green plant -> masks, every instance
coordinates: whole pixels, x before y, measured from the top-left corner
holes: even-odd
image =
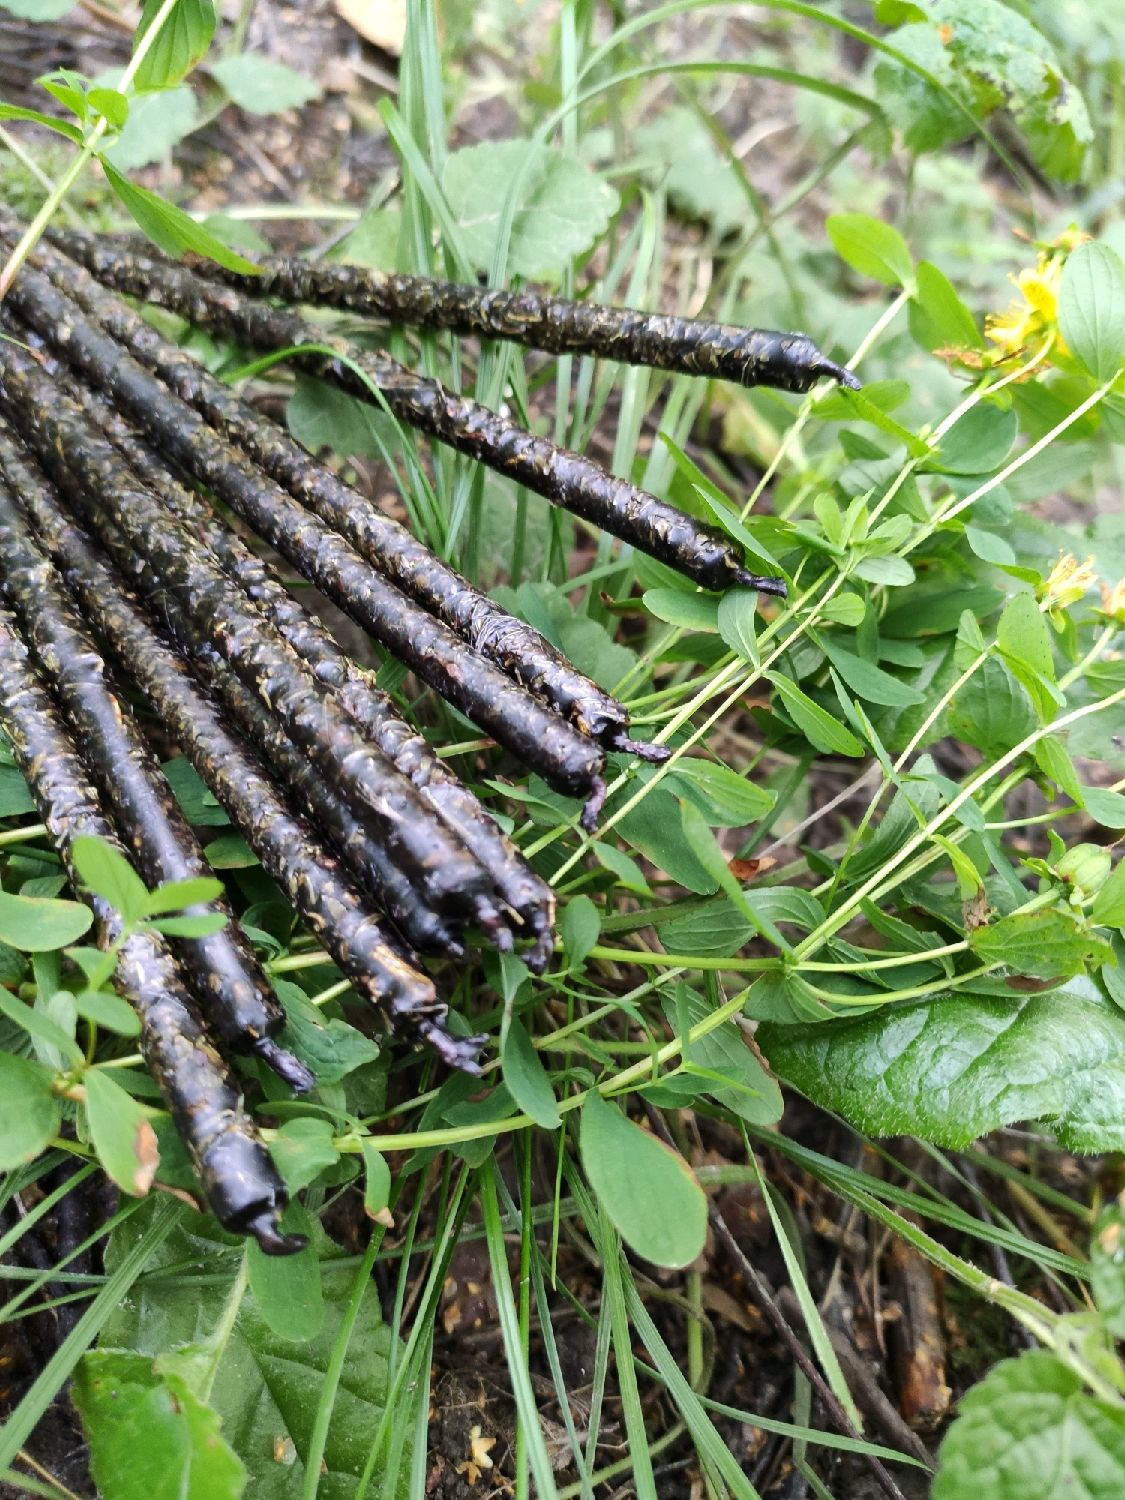
[[[284,1267],[238,1249],[176,1205],[129,1201],[112,1226],[104,1279],[75,1286],[89,1307],[0,1438],[5,1467],[71,1369],[104,1495],[131,1497],[152,1479],[118,1457],[132,1434],[105,1393],[126,1382],[130,1415],[168,1417],[154,1460],[180,1476],[207,1462],[215,1495],[424,1494],[428,1382],[442,1283],[461,1239],[484,1243],[518,1420],[511,1468],[517,1495],[589,1495],[620,1474],[644,1497],[660,1493],[659,1454],[682,1438],[714,1495],[756,1493],[726,1440],[731,1409],[713,1399],[696,1260],[707,1236],[707,1189],[746,1183],[762,1191],[828,1393],[847,1419],[855,1407],[800,1265],[798,1238],[764,1179],[781,1159],[1018,1321],[1041,1346],[987,1372],[947,1436],[934,1494],[960,1500],[988,1476],[999,1493],[1118,1495],[1125,1467],[1125,1375],[1112,1341],[1121,1334],[1120,1208],[1074,1209],[1090,1260],[963,1209],[955,1196],[831,1160],[782,1130],[778,1078],[870,1135],[908,1135],[950,1152],[1015,1121],[1076,1153],[1125,1147],[1125,869],[1112,848],[1125,822],[1124,536],[1118,516],[1085,500],[1120,487],[1125,416],[1125,284],[1119,224],[1072,205],[1092,242],[1059,224],[1013,256],[951,148],[964,142],[997,183],[1103,172],[1122,130],[1121,98],[1101,140],[1068,73],[1071,34],[1035,6],[879,3],[869,29],[826,7],[770,2],[752,59],[729,62],[717,36],[725,7],[679,0],[598,31],[592,6],[566,3],[524,92],[518,139],[451,150],[446,142],[465,61],[442,53],[430,7],[417,6],[385,128],[402,161],[402,193],[363,215],[341,250],[383,268],[463,278],[531,275],[622,303],[656,302],[668,272],[706,288],[715,315],[808,328],[863,375],[864,389],[785,395],[718,388],[722,443],[696,439],[707,391],[686,379],[568,359],[533,375],[511,347],[485,347],[476,366],[429,338],[416,353],[425,367],[534,423],[551,396],[555,437],[577,448],[612,425],[612,467],[727,529],[752,562],[791,579],[787,604],[701,590],[442,449],[426,453],[383,412],[304,376],[289,398],[290,427],[310,444],[388,464],[417,533],[500,596],[629,707],[639,731],[673,748],[665,766],[618,765],[600,828],[584,835],[574,801],[486,762],[477,779],[560,898],[561,954],[540,979],[509,955],[446,976],[457,1012],[498,1039],[484,1087],[402,1070],[345,1019],[346,984],[229,835],[209,845],[268,961],[291,1022],[283,1040],[318,1076],[314,1099],[295,1103],[261,1078],[272,1147],[314,1246]],[[127,1191],[139,1186],[115,1130],[134,1116],[154,1122],[169,1187],[188,1184],[103,988],[58,957],[81,936],[39,827],[7,828],[4,910],[42,951],[0,950],[5,980],[7,1197],[42,1177],[61,1151],[101,1163]],[[116,91],[51,80],[78,153],[28,233],[38,232],[147,86],[175,87],[211,41],[206,5],[147,5],[149,46]],[[804,135],[801,167],[768,202],[714,114],[740,77],[782,90]],[[108,162],[110,184],[156,243],[239,261]],[[735,1410],[733,1419],[787,1435],[816,1484],[831,1450],[895,1458],[863,1436],[819,1430],[798,1404],[792,1425]],[[591,1327],[595,1354],[587,1434],[575,1429],[554,1326],[562,1309]],[[997,1247],[1056,1278],[1053,1308],[982,1271],[971,1258]],[[374,1223],[367,1249],[346,1257],[316,1223],[320,1209],[349,1193]],[[301,1421],[246,1424],[280,1340]],[[564,1413],[573,1483],[556,1479],[530,1370],[532,1350]],[[469,776],[482,747],[455,715],[422,699],[413,708]],[[688,1164],[698,1139],[687,1110],[741,1132],[742,1161]],[[653,1318],[652,1286],[624,1251],[685,1272],[669,1305],[683,1326]],[[564,1239],[596,1279],[596,1312],[557,1273]],[[629,1455],[603,1467],[597,1438],[609,1401],[617,1402]],[[391,1316],[383,1325],[369,1276],[393,1226]],[[653,1387],[673,1397],[683,1425],[652,1434],[643,1397]],[[699,54],[670,61],[668,28],[689,17]],[[85,1076],[117,1090],[105,1111],[59,1081]],[[813,812],[806,784],[829,767],[848,781]],[[6,1315],[31,1307],[66,1267],[28,1280]],[[183,805],[202,827],[223,821],[187,778]],[[678,212],[699,226],[696,247],[676,250],[667,226]],[[839,36],[865,48],[862,69],[845,71],[833,50]],[[907,192],[898,229],[883,214],[904,163]],[[13,822],[30,809],[10,774],[0,787]],[[127,919],[148,920],[138,892],[113,886]],[[1046,1443],[1069,1453],[1070,1473],[1043,1464]],[[1015,309],[996,272],[1021,266]],[[1076,509],[1061,521],[1042,502],[1063,492]],[[403,675],[388,661],[380,680],[401,699]],[[143,1272],[132,1308],[114,1305]]]

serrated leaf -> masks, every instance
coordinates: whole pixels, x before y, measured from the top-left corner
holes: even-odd
[[[603,234],[618,206],[618,195],[603,179],[579,161],[553,149],[518,140],[488,142],[454,151],[447,159],[441,183],[460,231],[463,247],[475,265],[486,271],[492,267],[509,190],[517,174],[521,181],[512,222],[506,262],[510,273],[554,281]]]
[[[151,1120],[151,1112],[129,1094],[103,1069],[93,1068],[84,1073],[85,1105],[92,1139],[103,1168],[120,1189],[134,1196],[143,1196],[150,1190],[159,1162],[157,1139]]]
[[[1125,1491],[1125,1408],[1090,1395],[1078,1374],[1047,1350],[1031,1350],[997,1365],[961,1399],[959,1415],[942,1442],[932,1496],[936,1500],[1061,1500],[1117,1500]]]
[[[289,981],[276,979],[274,987],[286,1010],[287,1024],[279,1039],[281,1045],[295,1053],[313,1072],[319,1085],[336,1084],[358,1068],[379,1058],[380,1050],[375,1042],[342,1019],[326,1019],[299,987]]]
[[[222,1436],[218,1415],[194,1395],[182,1378],[157,1374],[152,1358],[124,1350],[104,1348],[86,1353],[76,1372],[73,1395],[90,1443],[91,1466],[102,1500],[173,1500],[190,1495],[215,1500],[240,1500],[246,1480],[246,1469]]]
[[[860,1017],[811,1026],[762,1025],[757,1038],[774,1070],[820,1106],[839,1112],[860,1130],[873,1135],[910,1134],[957,1150],[989,1131],[1024,1120],[1049,1122],[1067,1151],[1100,1152],[1125,1147],[1125,1014],[1102,997],[1090,979],[1075,979],[1063,988],[1036,995],[1013,995],[1011,999],[963,993],[918,1002],[887,1004]]]
[[[102,168],[112,188],[144,233],[162,250],[171,257],[178,258],[187,250],[213,260],[227,269],[244,274],[257,274],[257,267],[249,260],[228,248],[215,234],[193,220],[182,210],[147,189],[132,182],[107,160],[102,158]]]
[[[519,1017],[513,1017],[507,1029],[501,1051],[503,1079],[508,1091],[521,1111],[546,1130],[557,1130],[562,1124],[553,1089],[542,1061]]]
[[[1002,963],[1015,973],[1042,978],[1070,977],[1079,974],[1086,967],[1104,962],[1109,955],[1101,950],[1106,946],[1072,914],[1062,910],[1045,910],[1036,912],[1017,913],[971,931],[968,935],[969,947],[984,963]]]
[[[1067,258],[1063,269],[1059,293],[1059,326],[1068,347],[1099,382],[1112,378],[1125,362],[1125,264],[1111,246],[1095,241],[1079,245]]]
[[[293,1500],[302,1493],[305,1461],[325,1377],[346,1316],[354,1287],[353,1268],[334,1269],[342,1252],[313,1225],[323,1278],[325,1317],[316,1337],[296,1345],[273,1333],[252,1296],[243,1299],[216,1374],[209,1402],[248,1472],[247,1494],[258,1500]],[[243,1254],[241,1241],[218,1230],[208,1217],[187,1213],[148,1263],[145,1281],[111,1318],[101,1336],[104,1345],[126,1348],[150,1360],[177,1345],[192,1344],[216,1326]],[[368,1456],[372,1437],[384,1414],[388,1385],[387,1357],[393,1338],[382,1320],[377,1287],[370,1283],[363,1292],[346,1347],[338,1392],[332,1408],[318,1493],[328,1500],[353,1496]],[[106,1258],[108,1275],[146,1232],[152,1210],[147,1203],[111,1235]],[[186,1264],[206,1266],[206,1280],[159,1272]],[[405,1390],[396,1418],[411,1428],[414,1404]]]
[[[689,1165],[678,1154],[628,1119],[618,1106],[603,1100],[595,1090],[588,1095],[581,1112],[580,1153],[587,1180],[606,1214],[629,1246],[638,1254],[657,1265],[676,1269],[689,1265],[703,1249],[707,1225],[707,1200]]]
[[[838,254],[854,270],[887,286],[909,284],[913,273],[913,262],[908,246],[900,233],[892,226],[865,214],[831,214],[826,222],[826,229]]]
[[[11,1171],[36,1158],[58,1133],[61,1121],[61,1105],[52,1092],[53,1073],[38,1063],[7,1052],[0,1052],[0,1171]]]
[[[134,77],[135,89],[142,90],[169,88],[178,83],[205,55],[212,41],[216,24],[214,0],[178,0],[175,8],[164,21],[160,31],[146,53]],[[162,9],[163,0],[146,0],[133,42],[135,52]]]
[[[865,753],[864,747],[854,735],[785,676],[775,673],[769,675],[769,680],[777,690],[788,714],[813,747],[823,753],[841,754],[853,757],[862,757]]]
[[[236,105],[248,113],[263,116],[299,108],[321,94],[320,86],[286,65],[258,54],[242,53],[224,57],[212,64],[209,70]]]
[[[29,897],[0,891],[0,941],[21,952],[46,952],[63,948],[74,942],[90,929],[93,919],[90,909],[82,903],[60,899]]]

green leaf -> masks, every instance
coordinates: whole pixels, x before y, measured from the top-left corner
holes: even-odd
[[[61,1104],[52,1091],[53,1073],[36,1062],[5,1052],[0,1052],[0,1171],[11,1171],[39,1156],[59,1132],[61,1121]]]
[[[22,952],[46,952],[63,948],[74,942],[90,929],[93,919],[90,909],[82,903],[59,899],[28,897],[0,891],[0,941]]]
[[[1111,1333],[1118,1338],[1125,1337],[1125,1199],[1120,1195],[1100,1215],[1094,1229],[1090,1250],[1090,1263],[1092,1286],[1099,1313]]]
[[[1092,921],[1100,925],[1121,929],[1125,929],[1125,857],[1118,863],[1109,877],[1095,896],[1091,912]]]
[[[655,618],[672,625],[691,630],[714,632],[718,630],[718,613],[721,602],[719,596],[705,592],[691,592],[676,588],[654,588],[646,591],[642,597],[643,605]]]
[[[1059,294],[1059,325],[1068,347],[1099,382],[1112,378],[1125,362],[1125,265],[1115,250],[1103,243],[1095,241],[1081,244],[1068,256],[1063,269]]]
[[[910,687],[879,667],[832,643],[830,639],[818,636],[818,643],[849,688],[864,702],[895,707],[905,707],[925,701],[924,694]]]
[[[227,923],[227,916],[221,912],[208,912],[195,915],[172,916],[152,919],[145,922],[146,927],[170,937],[189,938],[201,938],[213,935],[223,929]]]
[[[619,834],[681,886],[698,894],[711,894],[716,888],[716,878],[704,868],[684,837],[679,804],[672,793],[662,785],[646,792],[644,798],[616,825]]]
[[[381,1051],[374,1041],[343,1020],[325,1018],[297,985],[282,979],[275,979],[274,988],[286,1011],[287,1024],[279,1039],[281,1045],[294,1052],[314,1073],[320,1086],[337,1083],[356,1069],[377,1059]]]
[[[776,801],[776,793],[758,786],[724,765],[697,757],[683,757],[665,778],[664,787],[692,802],[712,825],[738,827],[757,821],[770,811]]]
[[[1018,418],[1014,411],[999,411],[993,403],[983,402],[966,411],[942,437],[938,455],[924,467],[948,474],[969,475],[990,473],[999,468],[1011,450],[1018,432]]]
[[[318,1336],[324,1321],[325,1307],[320,1266],[313,1243],[294,1255],[269,1256],[253,1241],[247,1248],[250,1289],[261,1315],[273,1334],[291,1343],[303,1343]],[[311,1235],[312,1227],[308,1215],[301,1205],[293,1203],[286,1208],[281,1227],[287,1232]]]
[[[347,1317],[355,1280],[353,1267],[335,1268],[342,1252],[318,1231],[316,1245],[323,1278],[324,1321],[315,1337],[295,1345],[272,1331],[252,1295],[243,1299],[216,1373],[209,1402],[249,1474],[246,1493],[255,1500],[293,1500],[303,1492],[305,1462],[327,1370]],[[146,1279],[109,1320],[102,1337],[102,1344],[130,1349],[150,1360],[177,1345],[192,1344],[219,1321],[243,1253],[241,1241],[218,1230],[210,1218],[188,1213],[148,1263]],[[370,1282],[363,1288],[345,1349],[338,1394],[331,1411],[318,1494],[326,1500],[353,1496],[386,1405],[391,1334],[382,1321],[378,1289]],[[146,1235],[152,1210],[146,1203],[112,1233],[107,1250],[108,1275]],[[396,1418],[412,1431],[414,1402],[404,1389]],[[183,1264],[205,1266],[208,1275],[201,1280],[182,1274]],[[176,1496],[199,1493],[211,1500],[210,1491],[182,1491]]]
[[[82,145],[83,135],[79,128],[67,121],[60,120],[54,116],[29,108],[7,104],[0,104],[0,120],[22,120],[34,122],[58,134],[62,135],[76,144]]]
[[[206,826],[225,826],[229,824],[228,816],[209,791],[189,760],[182,755],[162,764],[161,770],[185,816],[191,824]]]
[[[123,1192],[143,1197],[151,1187],[159,1161],[156,1135],[151,1122],[151,1112],[129,1094],[102,1068],[88,1069],[83,1077],[86,1099],[86,1112],[92,1140],[103,1168]]]
[[[271,1154],[290,1191],[295,1193],[309,1184],[325,1169],[335,1165],[340,1155],[333,1141],[333,1128],[327,1120],[313,1117],[298,1117],[281,1125],[271,1146]]]
[[[598,909],[590,898],[584,895],[577,895],[567,902],[560,915],[560,930],[571,969],[577,969],[581,967],[590,951],[597,942],[601,921]]]
[[[1034,731],[1039,722],[1027,692],[1001,661],[989,657],[956,692],[950,701],[946,719],[949,731],[994,759],[1003,755]]]
[[[886,1004],[860,1017],[804,1026],[762,1025],[757,1038],[774,1070],[820,1106],[839,1112],[860,1130],[873,1135],[910,1134],[958,1150],[980,1135],[1018,1121],[1045,1121],[1056,1131],[1064,1149],[1079,1152],[1115,1151],[1125,1146],[1125,1014],[1102,996],[1092,981],[1082,978],[1045,994],[1004,997],[960,993],[922,1001]]]
[[[607,1102],[594,1090],[587,1097],[581,1112],[580,1151],[585,1174],[606,1215],[635,1252],[660,1267],[679,1268],[689,1265],[703,1249],[707,1225],[707,1198],[687,1163],[665,1144],[629,1120],[616,1105]]]
[[[74,7],[76,0],[0,0],[0,8],[17,17],[34,21],[55,21],[69,13]]]
[[[178,259],[186,250],[210,258],[229,270],[245,274],[257,274],[257,268],[251,261],[231,250],[210,231],[190,218],[186,213],[149,190],[130,181],[107,160],[102,158],[102,167],[111,186],[144,233],[165,253]]]
[[[102,154],[121,172],[126,173],[166,159],[174,147],[195,129],[200,120],[196,96],[191,86],[186,84],[175,88],[136,95],[130,102],[129,116],[119,136]]]
[[[90,89],[87,95],[87,102],[94,112],[104,117],[109,127],[115,130],[121,130],[127,122],[130,110],[130,100],[116,89],[95,87]]]
[[[926,260],[917,265],[915,286],[909,310],[909,324],[912,337],[925,349],[931,352],[938,349],[980,349],[985,345],[972,314],[960,297],[944,272]]]
[[[365,1172],[364,1213],[373,1220],[387,1216],[391,1187],[391,1176],[389,1167],[384,1156],[378,1149],[375,1140],[369,1137],[361,1137],[360,1144]]]
[[[619,885],[637,894],[651,898],[651,889],[640,868],[634,860],[614,845],[603,842],[597,842],[592,845],[592,850],[598,862],[615,876]]]
[[[506,259],[508,273],[555,281],[602,236],[618,206],[618,194],[599,176],[581,162],[558,151],[521,140],[485,142],[457,150],[447,158],[442,178],[443,189],[461,233],[461,243],[474,264],[487,271],[493,263],[509,190],[517,175],[520,181]]]
[[[19,770],[12,766],[0,766],[0,819],[21,816],[35,811],[35,804],[27,784]]]
[[[723,1083],[701,1080],[701,1084],[714,1099],[737,1116],[751,1123],[765,1126],[773,1124],[781,1117],[784,1105],[780,1087],[763,1065],[733,1020],[688,1044],[683,1054],[685,1067],[699,1069],[728,1081]],[[704,999],[682,984],[677,986],[676,1000],[665,1000],[665,1013],[670,1025],[674,1026],[679,1012],[692,1028],[705,1020],[711,1009]]]
[[[915,573],[909,562],[904,558],[891,555],[862,556],[856,561],[851,570],[854,575],[869,582],[890,587],[904,587],[915,581]]]
[[[288,66],[257,54],[244,53],[224,57],[210,65],[210,71],[236,105],[248,113],[263,116],[299,108],[321,94],[320,86]]]
[[[984,963],[1001,963],[1017,974],[1046,978],[1070,977],[1105,961],[1109,956],[1104,944],[1071,912],[1058,909],[1014,914],[973,930],[968,935],[969,947]]]
[[[835,595],[821,606],[820,613],[823,620],[850,628],[856,628],[861,624],[867,613],[867,605],[862,596],[853,592],[848,592]]]
[[[521,1021],[513,1015],[504,1037],[501,1052],[503,1080],[510,1094],[521,1111],[532,1119],[543,1129],[554,1130],[562,1126],[553,1089],[541,1059]]]
[[[179,911],[190,906],[208,903],[219,899],[223,893],[222,883],[217,878],[205,876],[164,883],[146,896],[145,915],[154,916],[167,912]]]
[[[139,1017],[121,997],[109,991],[97,989],[86,989],[75,994],[74,1001],[78,1013],[88,1021],[98,1026],[124,1036],[138,1036],[141,1029]]]
[[[913,262],[908,246],[900,233],[892,226],[865,214],[847,213],[828,216],[826,229],[838,254],[855,271],[888,286],[907,285],[913,276]]]
[[[143,882],[123,855],[102,839],[84,836],[75,839],[72,848],[73,862],[84,886],[113,906],[128,925],[145,915],[149,894]]]
[[[747,589],[732,589],[723,595],[719,603],[717,614],[717,624],[720,636],[727,645],[740,656],[757,666],[760,659],[756,637],[758,596],[755,591]]]
[[[1125,794],[1098,787],[1084,787],[1082,791],[1081,803],[1094,819],[1103,827],[1114,830],[1125,829]],[[0,938],[4,934],[0,930]]]
[[[100,1349],[86,1353],[77,1370],[72,1394],[90,1442],[92,1471],[103,1500],[175,1500],[190,1495],[206,1496],[208,1500],[241,1500],[246,1478],[245,1468],[222,1436],[218,1415],[194,1395],[182,1378],[159,1375],[150,1357],[117,1349]]]
[[[135,76],[134,82],[137,90],[162,89],[176,85],[206,55],[215,31],[216,17],[213,0],[177,0],[177,4],[146,54]],[[161,9],[164,0],[146,0],[134,39],[134,53]]]
[[[942,1443],[932,1493],[933,1500],[1059,1500],[1117,1500],[1125,1491],[1125,1411],[1120,1404],[1101,1400],[1086,1392],[1081,1377],[1048,1350],[1032,1350],[998,1364],[962,1397],[959,1414]]]
[[[835,718],[817,704],[794,683],[782,674],[769,674],[769,679],[780,695],[784,708],[813,747],[823,753],[839,754],[861,758],[866,752],[860,741]]]

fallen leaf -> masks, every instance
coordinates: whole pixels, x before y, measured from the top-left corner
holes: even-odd
[[[774,858],[769,856],[764,856],[760,858],[736,859],[729,861],[729,868],[731,873],[740,883],[744,883],[769,870],[776,862]]]
[[[394,56],[402,56],[407,20],[407,0],[335,0],[336,11],[352,28],[373,45]]]

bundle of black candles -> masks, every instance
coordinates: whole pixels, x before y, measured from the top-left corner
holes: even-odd
[[[493,467],[713,590],[738,585],[783,594],[782,580],[750,575],[723,533],[391,359],[326,335],[289,310],[301,302],[404,323],[800,391],[824,376],[857,384],[803,337],[332,266],[267,259],[259,277],[235,277],[206,262],[186,268],[129,241],[55,233],[19,272],[0,317],[0,721],[77,889],[73,840],[95,834],[127,855],[149,886],[210,873],[124,691],[139,694],[362,999],[376,1007],[393,1036],[430,1046],[445,1063],[474,1072],[484,1037],[457,1037],[419,954],[459,955],[481,938],[542,970],[553,951],[554,896],[479,801],[211,502],[217,500],[399,661],[555,790],[584,799],[583,826],[596,826],[608,750],[661,760],[666,750],[631,739],[626,708],[571,665],[539,632],[504,610],[144,320],[121,292],[258,351],[292,351],[302,366],[370,401],[373,387],[398,420]],[[250,1051],[298,1091],[314,1080],[276,1041],[285,1014],[236,920],[207,937],[168,939],[145,929],[122,945],[114,983],[139,1014],[143,1049],[219,1221],[281,1254],[300,1247],[277,1227],[286,1191],[246,1111],[225,1051]],[[121,934],[119,914],[88,892],[102,947]],[[0,219],[0,239],[11,248],[20,226]]]

